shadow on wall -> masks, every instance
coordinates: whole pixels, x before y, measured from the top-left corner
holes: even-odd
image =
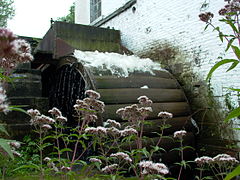
[[[178,47],[174,46],[167,42],[155,42],[150,45],[148,49],[142,51],[139,55],[143,58],[150,58],[161,63],[163,67],[172,73],[178,81],[184,90],[190,104],[192,111],[192,118],[196,121],[200,131],[197,134],[197,147],[200,155],[208,155],[210,156],[215,155],[218,153],[228,153],[234,155],[239,151],[236,148],[236,143],[233,139],[233,132],[229,125],[224,123],[223,120],[225,116],[224,113],[223,108],[213,96],[212,92],[212,88],[210,82],[206,82],[204,79],[200,79],[198,75],[193,71],[193,66],[199,66],[199,61],[195,61],[194,57],[198,57],[199,54],[193,54],[192,61],[188,62],[187,60],[188,55]]]

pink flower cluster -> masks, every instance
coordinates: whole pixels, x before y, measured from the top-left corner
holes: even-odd
[[[143,168],[142,174],[145,175],[152,174],[156,174],[165,175],[169,173],[169,171],[165,164],[161,163],[155,163],[151,161],[142,161],[139,163],[139,167],[142,168]]]
[[[90,98],[95,99],[100,99],[100,94],[97,92],[93,90],[86,90],[85,93],[86,96],[87,94]]]
[[[125,160],[126,162],[130,162],[131,164],[132,160],[129,156],[129,155],[123,152],[116,152],[118,153],[114,153],[110,155],[110,157],[114,157]]]
[[[153,102],[152,103],[152,99],[151,101],[147,96],[141,96],[137,99],[141,105],[146,106],[151,106]]]
[[[107,135],[107,129],[105,127],[97,126],[99,127],[94,128],[96,127],[88,127],[85,129],[85,133],[97,135],[102,135],[103,136]]]
[[[240,12],[240,1],[238,0],[229,0],[228,2],[227,0],[227,5],[223,6],[225,7],[219,10],[219,15],[226,16],[224,15],[229,16],[234,15]]]
[[[54,162],[51,161],[51,158],[47,157],[46,157],[42,160],[48,163],[47,164],[48,167],[53,169],[53,171],[58,172],[59,172],[59,171]]]
[[[94,158],[90,158],[89,161],[94,163],[98,163],[102,164],[102,161],[100,159]]]
[[[20,143],[16,141],[13,141],[8,143],[10,145],[11,151],[12,152],[14,156],[20,157],[22,155],[20,153],[16,151],[16,150],[20,148],[21,144]],[[2,152],[0,153],[6,154],[6,152]]]
[[[88,127],[85,129],[85,133],[90,134],[105,136],[108,135],[118,137],[122,136],[123,137],[132,135],[136,135],[138,134],[137,130],[129,127],[124,128],[126,129],[120,130],[114,127],[107,128],[100,126],[96,127]]]
[[[118,164],[111,164],[113,165],[106,166],[100,170],[103,172],[106,173],[112,173],[116,171],[118,167]]]
[[[106,122],[107,124],[113,126],[111,127],[115,127],[120,128],[121,126],[122,125],[118,122],[114,120],[108,119]]]
[[[149,115],[152,111],[153,112],[152,108],[149,106],[153,103],[152,102],[147,96],[140,96],[138,99],[139,102],[141,107],[140,107],[136,104],[135,104],[121,108],[116,111],[116,114],[120,115],[123,120],[128,120],[132,125],[136,125],[140,123],[137,122],[139,122],[146,119]]]
[[[61,169],[62,172],[68,172],[72,169],[70,167],[62,166]]]
[[[67,118],[62,116],[62,114],[60,110],[58,108],[54,107],[52,109],[48,111],[55,119],[56,121],[61,123],[62,124],[66,123],[67,122]]]
[[[184,136],[188,133],[184,130],[182,130],[174,132],[174,138],[182,139],[183,137]]]
[[[54,123],[57,122],[53,119],[47,116],[43,115],[36,109],[35,110],[33,109],[29,109],[27,112],[27,114],[31,116],[31,120],[30,121],[31,125],[34,125],[35,127],[39,126],[38,127],[42,128],[42,130],[46,131],[50,129],[51,129],[53,128],[49,125]]]
[[[7,101],[6,103],[7,99],[6,92],[0,85],[0,112],[8,113],[7,112],[9,111],[9,107]]]
[[[195,161],[197,164],[197,165],[201,166],[205,164],[209,165],[212,164],[235,164],[240,162],[235,158],[230,156],[231,155],[225,154],[218,154],[218,155],[212,158],[207,156],[203,156],[199,158],[196,158]]]
[[[168,112],[160,112],[158,115],[158,117],[165,119],[169,119],[173,117],[173,114]]]
[[[5,68],[3,69],[9,70],[15,67],[16,67],[17,64],[31,61],[33,60],[33,56],[31,54],[31,48],[29,44],[25,40],[19,39],[9,30],[4,28],[0,28],[0,67]]]
[[[107,134],[111,136],[118,137],[122,136],[121,135],[121,131],[118,129],[114,127],[109,127],[111,128],[106,128]]]
[[[213,13],[209,12],[207,12],[199,14],[199,16],[200,20],[207,23],[211,22],[212,18],[214,17]]]
[[[90,97],[86,98],[82,99],[84,100],[77,100],[75,105],[74,106],[75,111],[77,112],[79,116],[81,116],[85,121],[86,119],[87,124],[90,122],[95,122],[97,119],[98,118],[96,114],[97,114],[97,112],[103,113],[104,111],[105,105],[102,101],[98,100],[100,98],[100,94],[92,90],[88,90],[84,93]]]
[[[124,136],[137,135],[138,134],[137,130],[133,128],[125,128],[125,129],[121,131],[121,136],[126,137]]]

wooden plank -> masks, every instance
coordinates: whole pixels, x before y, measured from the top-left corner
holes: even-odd
[[[100,89],[104,89],[123,88],[140,88],[144,86],[148,86],[150,88],[158,88],[175,89],[179,88],[178,84],[175,79],[163,78],[155,76],[132,76],[126,77],[108,76],[94,76],[96,88]]]
[[[138,103],[138,102],[137,98],[143,95],[145,95],[150,98],[153,102],[181,102],[186,100],[183,91],[180,89],[147,89],[127,88],[124,88],[120,89],[100,89],[96,90],[101,94],[101,100],[106,104],[115,104]]]
[[[171,79],[175,79],[174,78],[171,73],[170,73],[167,71],[163,69],[164,70],[154,70],[151,72],[147,72],[139,71],[129,72],[128,77],[137,76],[142,76],[155,77]],[[110,70],[105,69],[101,69],[94,67],[88,67],[87,69],[95,76],[100,76],[98,75],[107,76],[118,76],[113,74],[112,73]]]
[[[182,116],[184,117],[179,117],[168,119],[165,124],[170,125],[171,127],[164,130],[163,133],[164,135],[168,135],[172,134],[176,131],[179,130],[184,129],[189,132],[193,130],[193,127],[191,123],[190,118],[189,116]],[[152,120],[147,120],[148,123],[145,125],[144,126],[144,130],[143,132],[145,136],[152,137],[157,136],[156,132],[159,133],[160,133],[160,128],[163,124],[163,119],[156,119]],[[127,122],[123,123],[122,121],[122,127],[129,125],[129,123]]]
[[[149,119],[158,119],[157,114],[162,111],[167,111],[173,113],[173,116],[176,117],[182,116],[186,116],[190,114],[190,108],[188,103],[186,102],[170,102],[168,103],[153,103],[152,107],[153,111],[148,118]],[[120,108],[122,108],[130,105],[132,104],[118,104],[116,105],[106,105],[105,107],[105,111],[103,114],[103,120],[110,119],[121,120],[120,116],[116,114],[116,111]]]

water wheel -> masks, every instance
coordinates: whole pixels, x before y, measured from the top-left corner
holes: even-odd
[[[103,72],[96,68],[87,68],[77,61],[76,57],[69,56],[59,58],[59,61],[55,68],[47,68],[43,73],[43,82],[49,82],[42,87],[49,90],[50,107],[55,106],[62,110],[65,115],[72,121],[72,108],[76,100],[84,98],[84,90],[91,89],[95,90],[101,94],[100,100],[105,103],[105,111],[98,120],[97,125],[102,125],[102,123],[108,119],[113,119],[123,123],[125,122],[116,114],[116,110],[129,105],[138,103],[137,97],[145,95],[153,101],[153,111],[147,119],[151,124],[145,126],[144,131],[145,135],[151,138],[151,140],[144,143],[144,147],[149,147],[157,141],[156,132],[160,132],[160,127],[163,122],[164,121],[157,116],[159,112],[164,111],[171,112],[174,117],[166,122],[172,126],[164,131],[164,135],[172,136],[173,132],[179,130],[184,129],[188,132],[184,140],[184,144],[190,146],[194,146],[194,136],[192,132],[193,128],[191,124],[190,108],[185,95],[181,87],[173,76],[168,72],[164,70],[154,71],[154,75],[150,73],[136,72],[130,73],[128,77],[119,77],[113,75],[107,71]],[[171,150],[179,145],[175,140],[167,138],[161,140],[161,145],[165,150],[170,151],[161,157],[164,161],[169,163],[176,162],[178,157],[178,152],[172,152]],[[191,153],[186,153],[186,158],[191,159],[193,154],[191,150]]]

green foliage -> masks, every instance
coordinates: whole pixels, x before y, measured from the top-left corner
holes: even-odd
[[[240,165],[238,166],[230,173],[226,176],[224,180],[230,180],[235,177],[239,175],[240,175]]]
[[[14,1],[12,0],[1,0],[0,3],[0,27],[6,27],[7,25],[7,21],[13,17],[15,13],[15,10],[13,6]]]
[[[75,21],[75,3],[72,3],[74,4],[70,7],[69,12],[69,14],[63,17],[61,17],[57,18],[57,21],[62,21],[70,23],[74,23]]]
[[[207,76],[207,79],[206,80],[210,79],[214,71],[221,66],[228,63],[232,63],[232,64],[228,69],[227,71],[230,71],[231,70],[238,65],[239,61],[235,59],[224,59],[220,61],[213,66],[209,72]]]
[[[13,159],[14,159],[13,152],[12,154],[11,148],[9,144],[10,141],[2,138],[0,138],[0,147],[4,150],[6,151],[4,152],[7,152],[9,156]]]
[[[227,122],[229,122],[230,119],[240,116],[240,107],[239,107],[235,109],[229,113],[227,117],[226,117],[224,121]]]

